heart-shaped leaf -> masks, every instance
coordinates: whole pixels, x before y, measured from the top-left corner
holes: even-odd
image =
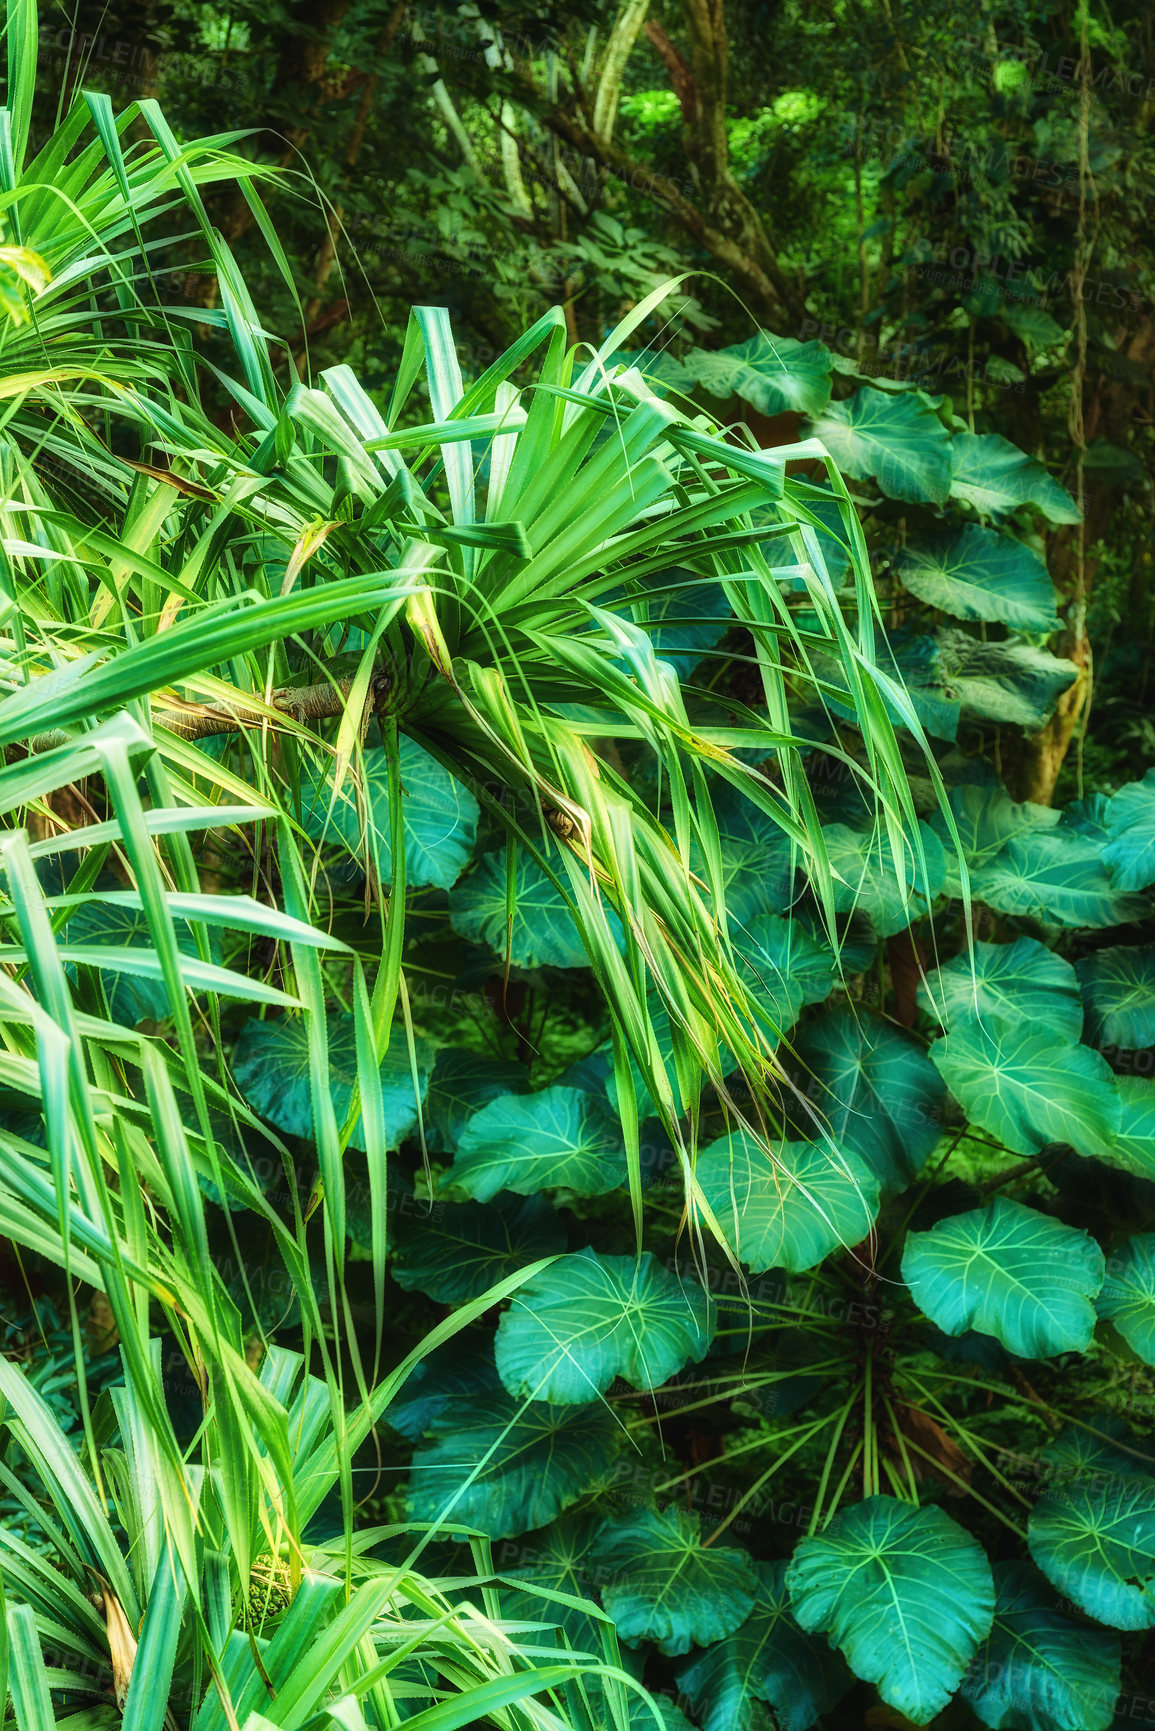
[[[429,1084],[424,1120],[427,1144],[432,1151],[452,1152],[465,1125],[475,1112],[502,1095],[521,1091],[527,1082],[525,1066],[482,1053],[458,1048],[443,1047],[438,1053]]]
[[[792,1141],[774,1145],[773,1157],[744,1130],[738,1129],[701,1150],[695,1171],[704,1194],[726,1238],[741,1260],[757,1273],[778,1265],[792,1272],[813,1268],[836,1247],[858,1244],[869,1231],[879,1209],[879,1181],[870,1167],[858,1155],[841,1153],[834,1147]]]
[[[854,1681],[843,1660],[825,1642],[803,1632],[793,1617],[785,1584],[786,1562],[754,1562],[759,1591],[753,1612],[733,1634],[715,1643],[678,1672],[678,1681],[704,1731],[762,1731],[766,1721],[757,1703],[769,1704],[780,1731],[809,1731],[821,1714],[830,1711]]]
[[[825,827],[824,839],[834,879],[833,898],[835,910],[844,913],[858,909],[868,915],[879,936],[886,937],[903,930],[928,911],[929,903],[941,891],[945,876],[945,852],[939,838],[927,824],[919,822],[917,843],[908,838],[904,854],[896,863],[887,837],[875,831],[856,831],[841,823]],[[916,846],[921,849],[921,859],[915,852]]]
[[[771,914],[756,915],[747,926],[734,928],[731,938],[742,965],[742,975],[762,1007],[771,1030],[784,1032],[794,1025],[804,1005],[822,1002],[833,989],[838,977],[838,963],[831,949],[796,919],[787,919]]]
[[[1087,1046],[1059,1043],[1052,1034],[1025,1021],[991,1017],[984,1025],[962,1021],[931,1047],[930,1056],[970,1119],[1019,1154],[1035,1154],[1052,1142],[1067,1143],[1083,1155],[1093,1155],[1110,1145],[1120,1122],[1120,1105],[1114,1077],[1104,1058]]]
[[[956,628],[943,627],[935,633],[942,679],[967,716],[1033,729],[1042,725],[1052,712],[1057,700],[1077,676],[1072,663],[1012,637],[1002,641],[985,641]]]
[[[639,1257],[604,1256],[589,1248],[563,1258],[527,1282],[514,1294],[497,1330],[495,1354],[499,1372],[509,1393],[566,1405],[596,1399],[619,1375],[639,1389],[655,1389],[689,1362],[699,1362],[709,1347],[715,1325],[712,1304],[698,1282],[665,1269],[649,1251]]]
[[[1120,1629],[1144,1629],[1155,1626],[1155,1481],[1113,1451],[1109,1464],[1095,1460],[1068,1482],[1045,1491],[1030,1515],[1027,1538],[1033,1559],[1058,1591],[1098,1622]]]
[[[620,1122],[604,1101],[579,1088],[557,1085],[530,1095],[501,1095],[472,1116],[460,1134],[454,1162],[445,1185],[465,1198],[488,1202],[503,1188],[528,1196],[548,1188],[564,1188],[582,1195],[602,1195],[627,1181],[627,1166]]]
[[[884,1701],[917,1724],[924,1724],[945,1708],[991,1628],[996,1598],[990,1566],[979,1544],[936,1506],[915,1508],[887,1496],[876,1496],[841,1510],[820,1534],[801,1540],[786,1577],[795,1615],[803,1630],[826,1633],[831,1644],[841,1649],[855,1674],[877,1685]]]
[[[1155,884],[1155,769],[1150,769],[1142,781],[1126,784],[1110,800],[1106,815],[1108,842],[1102,855],[1116,886],[1121,890],[1140,891]]]
[[[1043,560],[1026,545],[996,530],[967,524],[951,539],[903,548],[895,559],[896,570],[904,586],[925,604],[965,620],[1000,621],[1017,630],[1043,633],[1058,629],[1055,592]]]
[[[433,885],[447,890],[455,883],[471,856],[476,839],[479,808],[476,799],[439,761],[406,735],[399,744],[401,801],[404,827],[406,882],[412,887]],[[392,878],[391,821],[388,754],[381,746],[365,749],[360,779],[363,819],[353,778],[347,775],[335,802],[333,768],[325,764],[301,779],[302,823],[307,833],[320,841],[342,841],[353,856],[375,860],[384,884]]]
[[[998,1731],[1109,1731],[1121,1685],[1121,1651],[1119,1638],[1072,1621],[1058,1610],[1042,1579],[1027,1563],[1012,1561],[994,1565],[997,1600],[991,1632],[968,1671],[960,1692],[982,1723]]]
[[[652,1639],[664,1654],[685,1654],[692,1644],[703,1645],[732,1633],[747,1619],[757,1599],[758,1581],[751,1558],[742,1550],[701,1544],[698,1518],[673,1506],[661,1512],[644,1507],[624,1519],[609,1519],[598,1533],[593,1550],[603,1601],[621,1637],[629,1646]]]
[[[1061,823],[1050,829],[1037,826],[1011,838],[995,857],[972,873],[971,887],[974,897],[1001,912],[1030,918],[1065,927],[1105,927],[1144,917],[1148,909],[1147,898],[1123,893],[1108,874],[1103,862],[1105,855],[1097,839],[1072,825]]]
[[[1131,1238],[1109,1258],[1102,1290],[1098,1299],[1099,1315],[1112,1322],[1126,1341],[1144,1362],[1155,1365],[1155,1234],[1145,1234]]]
[[[886,497],[914,502],[944,503],[951,488],[951,439],[942,422],[921,398],[915,395],[894,395],[865,386],[849,399],[831,404],[810,429],[823,443],[842,472],[858,480],[874,476]]]
[[[1142,946],[1113,946],[1094,952],[1077,962],[1076,969],[1087,1009],[1087,1038],[1098,1044],[1129,1049],[1139,1049],[1155,1044],[1155,945]]]
[[[515,876],[515,898],[511,924],[508,917],[506,855],[498,852],[482,855],[475,868],[450,892],[450,920],[457,933],[474,942],[485,945],[520,968],[532,969],[545,965],[563,968],[585,967],[589,963],[574,916],[560,889],[534,859],[519,855]]]
[[[831,352],[819,341],[802,342],[761,332],[746,342],[715,351],[693,349],[682,365],[713,397],[724,399],[736,394],[765,416],[773,416],[792,409],[812,417],[821,413],[830,401]]]
[[[952,1028],[961,1020],[987,1022],[990,1017],[1019,1017],[1036,1028],[1048,1030],[1057,1041],[1078,1041],[1083,1028],[1083,1007],[1073,966],[1034,939],[1022,937],[1009,944],[975,943],[972,962],[965,952],[929,974],[918,989],[919,1004],[945,1027]]]
[[[404,1290],[420,1290],[437,1303],[458,1304],[476,1297],[525,1264],[564,1252],[566,1245],[564,1225],[549,1203],[541,1196],[521,1197],[504,1191],[488,1203],[468,1202],[460,1205],[438,1201],[424,1208],[418,1201],[407,1216],[392,1267],[393,1277]]]
[[[999,518],[1026,504],[1032,505],[1054,524],[1077,524],[1082,517],[1074,501],[1042,465],[1000,434],[956,433],[951,442],[951,472],[950,495],[972,505],[980,514]]]
[[[1089,1235],[1000,1196],[991,1205],[943,1220],[928,1232],[908,1234],[902,1261],[902,1275],[921,1311],[947,1335],[958,1336],[970,1329],[993,1336],[1019,1357],[1044,1358],[1066,1351],[1086,1351],[1097,1321],[1093,1301],[1104,1280],[1104,1254]]]

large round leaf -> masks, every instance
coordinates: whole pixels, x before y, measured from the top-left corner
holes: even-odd
[[[1121,1653],[1119,1638],[1074,1622],[1057,1610],[1045,1584],[1029,1564],[1013,1561],[994,1565],[997,1600],[992,1630],[964,1679],[961,1692],[981,1722],[996,1731],[1109,1731],[1120,1687]]]
[[[896,864],[888,839],[880,833],[857,831],[843,824],[828,825],[823,835],[834,879],[833,900],[836,912],[848,912],[858,908],[868,915],[879,936],[888,937],[904,929],[928,912],[929,902],[942,890],[945,874],[945,853],[941,842],[927,824],[919,822],[917,845],[907,838],[907,850]],[[921,860],[914,853],[915,844],[923,851]]]
[[[1120,1629],[1144,1629],[1155,1626],[1155,1479],[1137,1471],[1109,1472],[1094,1466],[1076,1481],[1047,1490],[1033,1509],[1028,1523],[1028,1539],[1032,1557],[1058,1591],[1095,1620]]]
[[[1096,838],[1062,822],[1052,828],[1034,827],[1012,838],[995,857],[972,873],[971,888],[975,898],[1006,914],[1031,917],[1062,927],[1104,927],[1143,917],[1147,909],[1147,899],[1122,893],[1103,865],[1103,852]]]
[[[1020,1018],[1037,1029],[1044,1029],[1060,1042],[1078,1041],[1083,1028],[1083,1007],[1074,968],[1035,939],[1022,937],[1009,944],[975,943],[972,961],[965,951],[928,975],[918,988],[918,1003],[945,1027],[952,1028],[961,1020],[986,1022],[990,1017]]]
[[[1039,1030],[1030,1022],[992,1017],[983,1025],[962,1022],[931,1047],[931,1058],[970,1119],[1019,1154],[1035,1154],[1052,1142],[1067,1143],[1080,1153],[1091,1156],[1110,1146],[1120,1121],[1120,1107],[1113,1074],[1103,1056],[1086,1046],[1059,1042],[1049,1030]]]
[[[804,342],[760,332],[746,342],[715,351],[693,349],[681,365],[713,397],[724,399],[736,394],[765,416],[774,416],[790,409],[811,416],[819,415],[829,402],[831,386],[831,354],[824,344],[814,341]]]
[[[584,1494],[601,1488],[611,1477],[621,1432],[615,1413],[602,1401],[580,1407],[518,1402],[507,1395],[497,1394],[454,1403],[430,1423],[427,1443],[414,1456],[408,1485],[408,1518],[418,1521],[439,1520],[474,1527],[496,1540],[546,1525]]]
[[[524,1284],[513,1297],[499,1324],[495,1349],[498,1370],[509,1393],[565,1405],[593,1400],[620,1375],[636,1388],[657,1388],[690,1361],[699,1362],[709,1347],[715,1324],[712,1304],[699,1283],[665,1269],[649,1251],[635,1257],[605,1256],[589,1248],[565,1257]]]
[[[1044,1358],[1066,1351],[1086,1351],[1097,1321],[1093,1301],[1103,1282],[1105,1258],[1089,1235],[1001,1196],[989,1205],[942,1221],[928,1232],[908,1235],[902,1261],[902,1275],[921,1311],[947,1335],[958,1336],[970,1329],[993,1336],[1019,1357]]]
[[[465,1197],[487,1202],[504,1188],[527,1196],[548,1188],[565,1188],[583,1195],[602,1195],[627,1181],[627,1166],[620,1122],[605,1103],[580,1088],[557,1085],[530,1095],[504,1094],[475,1113],[461,1132],[454,1162],[445,1184]]]
[[[825,413],[814,421],[811,431],[821,440],[842,472],[858,480],[874,476],[886,497],[915,502],[945,503],[951,487],[951,442],[945,426],[922,399],[914,395],[894,395],[865,386],[847,400],[830,404]]]
[[[1155,946],[1114,946],[1094,952],[1077,962],[1076,969],[1087,1009],[1087,1037],[1098,1044],[1135,1050],[1155,1044]]]
[[[1053,524],[1076,524],[1082,517],[1074,501],[1041,464],[1001,435],[957,433],[951,442],[951,472],[950,495],[970,504],[983,515],[1001,518],[1024,504],[1032,504]]]
[[[384,1419],[399,1434],[414,1442],[429,1431],[436,1420],[458,1408],[471,1405],[477,1396],[501,1395],[501,1385],[487,1340],[475,1333],[453,1338],[431,1352],[416,1365],[385,1410]]]
[[[567,900],[541,866],[525,855],[519,856],[515,876],[515,900],[511,924],[508,918],[506,853],[496,852],[482,856],[475,869],[452,890],[450,897],[450,917],[454,930],[471,941],[487,945],[503,958],[507,953],[514,966],[531,969],[544,965],[566,968],[587,967],[588,958]]]
[[[244,1024],[237,1042],[233,1066],[235,1080],[253,1109],[280,1130],[307,1139],[314,1135],[307,1020],[303,1015],[265,1021],[251,1019]],[[394,1028],[380,1072],[383,1111],[388,1147],[394,1148],[417,1128],[419,1104],[425,1097],[434,1058],[433,1046],[423,1038],[416,1041],[417,1074],[415,1083],[403,1029]],[[335,1013],[326,1019],[330,1090],[338,1125],[342,1125],[351,1105],[357,1062],[354,1017]],[[350,1137],[350,1146],[365,1151],[364,1135],[360,1116]]]
[[[917,1724],[924,1724],[945,1708],[991,1628],[995,1599],[991,1568],[979,1544],[937,1507],[914,1508],[887,1496],[875,1496],[839,1512],[821,1534],[801,1540],[786,1578],[795,1615],[803,1630],[825,1632],[831,1643],[841,1649],[855,1674],[877,1685],[884,1701]]]
[[[1142,1177],[1155,1180],[1155,1089],[1148,1078],[1121,1076],[1115,1079],[1120,1108],[1118,1130],[1110,1145],[1100,1151],[1103,1157],[1115,1164]]]
[[[692,1644],[703,1645],[732,1633],[748,1618],[757,1597],[758,1581],[751,1560],[743,1550],[701,1544],[698,1518],[674,1507],[660,1512],[643,1508],[625,1518],[608,1520],[598,1533],[593,1552],[604,1605],[613,1618],[620,1636],[629,1646],[653,1639],[664,1654],[685,1654]]]
[[[1155,1233],[1131,1237],[1107,1262],[1106,1276],[1098,1301],[1099,1314],[1114,1325],[1133,1350],[1148,1364],[1155,1365]]]
[[[445,1047],[438,1052],[428,1090],[424,1120],[427,1145],[434,1151],[451,1152],[470,1117],[492,1100],[504,1094],[519,1092],[526,1085],[526,1071],[523,1065],[471,1050]]]
[[[726,1238],[743,1262],[756,1274],[776,1265],[792,1272],[813,1268],[838,1246],[856,1245],[868,1234],[879,1209],[879,1185],[875,1173],[859,1156],[822,1145],[787,1141],[774,1147],[773,1158],[746,1130],[738,1129],[699,1152],[696,1176]]]
[[[1015,803],[999,782],[975,782],[952,787],[949,794],[949,803],[968,868],[972,872],[991,861],[1014,835],[1033,826],[1049,827],[1059,822],[1060,814],[1051,808],[1029,802]],[[958,896],[961,890],[955,846],[942,812],[938,810],[927,820],[944,845],[946,856],[945,893]]]
[[[478,1296],[524,1264],[564,1252],[567,1243],[563,1223],[548,1202],[540,1196],[520,1197],[505,1191],[489,1202],[456,1204],[436,1201],[425,1210],[416,1203],[399,1235],[400,1243],[391,1268],[395,1280],[405,1290],[420,1290],[437,1303],[458,1304]]]
[[[803,1069],[796,1084],[809,1103],[809,1112],[792,1096],[786,1102],[804,1140],[826,1140],[815,1133],[817,1121],[842,1153],[858,1155],[873,1172],[882,1190],[904,1188],[916,1175],[940,1137],[945,1088],[919,1041],[869,1012],[840,1008],[807,1027],[797,1046]]]
[[[1150,769],[1142,781],[1126,784],[1111,798],[1107,810],[1108,845],[1104,849],[1103,858],[1117,887],[1125,891],[1144,890],[1155,883],[1155,769]]]
[[[942,627],[935,633],[941,676],[967,716],[1035,730],[1049,717],[1058,699],[1077,676],[1072,663],[1014,638],[987,642],[955,627]]]
[[[446,890],[454,884],[470,858],[476,838],[479,808],[475,797],[416,741],[402,735],[399,746],[400,788],[405,840],[405,875],[409,886],[435,885]],[[370,843],[368,858],[375,859],[383,882],[391,881],[392,867],[388,754],[381,746],[364,751],[361,784],[362,811],[358,809],[357,788],[348,774],[335,801],[333,769],[330,764],[301,779],[302,821],[306,832],[320,841],[341,840],[354,856],[366,857],[365,837]]]
[[[715,1643],[679,1671],[678,1681],[704,1731],[761,1731],[766,1722],[758,1703],[769,1704],[780,1731],[809,1731],[819,1716],[834,1706],[854,1681],[843,1660],[825,1642],[803,1632],[793,1617],[785,1584],[786,1562],[754,1562],[759,1591],[753,1612],[733,1634]]]
[[[1043,560],[1024,544],[996,530],[968,525],[952,538],[902,549],[894,562],[901,581],[908,590],[927,605],[966,620],[1001,621],[1018,630],[1037,632],[1057,630],[1054,589]]]

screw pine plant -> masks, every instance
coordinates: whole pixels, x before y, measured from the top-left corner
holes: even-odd
[[[10,294],[4,458],[3,934],[0,1222],[16,1255],[56,1284],[76,1350],[76,1423],[65,1423],[25,1369],[3,1361],[3,1491],[21,1524],[0,1534],[8,1693],[19,1731],[71,1717],[143,1728],[382,1727],[807,1726],[878,1706],[921,1724],[948,1710],[992,1726],[1108,1727],[1128,1639],[1155,1623],[1155,1469],[1149,1432],[1155,1120],[1139,1060],[1154,1037],[1149,934],[1154,794],[1148,779],[1059,812],[1016,803],[973,751],[974,727],[1041,721],[1052,687],[1040,645],[973,633],[974,623],[1042,633],[1051,604],[1026,538],[1035,509],[1061,522],[1074,508],[1043,469],[958,425],[946,403],[868,388],[834,401],[827,351],[763,337],[723,360],[739,389],[805,408],[815,436],[769,452],[721,427],[692,393],[721,374],[624,350],[666,292],[650,295],[592,356],[574,351],[558,310],[468,382],[442,309],[416,309],[387,403],[340,366],[311,384],[291,376],[199,198],[204,182],[253,175],[221,139],[180,146],[148,102],[135,117],[79,102],[28,165],[36,11],[8,5]],[[885,500],[956,513],[891,561],[936,636],[884,630],[872,569],[892,523]],[[191,226],[222,287],[211,367],[155,284]],[[106,1300],[124,1376],[88,1384],[83,1294]]]

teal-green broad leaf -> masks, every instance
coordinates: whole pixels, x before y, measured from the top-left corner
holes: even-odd
[[[1147,1364],[1155,1366],[1155,1234],[1149,1233],[1132,1237],[1112,1254],[1107,1263],[1106,1276],[1098,1301],[1099,1314],[1114,1325],[1136,1354]]]
[[[593,1530],[597,1523],[590,1516],[577,1512],[563,1515],[549,1525],[519,1540],[506,1540],[494,1552],[494,1566],[513,1586],[502,1590],[502,1617],[543,1623],[554,1620],[576,1650],[597,1651],[600,1644],[599,1621],[592,1609],[545,1599],[532,1589],[538,1588],[582,1601],[594,1601],[595,1589],[587,1567]]]
[[[414,1367],[384,1412],[384,1421],[401,1435],[416,1442],[444,1415],[470,1404],[479,1396],[501,1395],[502,1388],[488,1343],[477,1332],[454,1338],[431,1352]]]
[[[732,940],[741,964],[742,975],[760,1005],[772,1030],[784,1032],[793,1026],[805,1005],[822,1002],[833,990],[838,978],[838,962],[831,948],[796,919],[786,919],[774,914],[756,915],[745,927],[732,926]]]
[[[1143,1178],[1155,1180],[1155,1088],[1149,1078],[1134,1076],[1117,1076],[1115,1085],[1120,1107],[1118,1127],[1110,1145],[1100,1150],[1101,1156],[1110,1162]]]
[[[424,1118],[427,1146],[434,1152],[452,1152],[469,1118],[488,1103],[504,1094],[521,1092],[526,1086],[527,1076],[525,1066],[492,1055],[459,1048],[443,1047],[438,1053],[429,1084]]]
[[[918,1002],[948,1030],[965,1021],[986,1022],[990,1017],[1021,1018],[1036,1029],[1045,1029],[1063,1043],[1078,1041],[1083,1029],[1083,1003],[1078,991],[1078,979],[1072,965],[1033,938],[1021,937],[1008,944],[975,943],[972,964],[965,951],[929,974],[919,986]]]
[[[610,1517],[596,1536],[593,1553],[605,1608],[612,1617],[622,1640],[632,1646],[652,1639],[663,1653],[680,1656],[693,1644],[704,1645],[733,1633],[749,1616],[757,1599],[758,1581],[752,1561],[744,1551],[719,1545],[702,1547],[698,1518],[673,1505],[662,1511],[643,1508],[623,1518]]]
[[[926,1724],[946,1707],[990,1630],[996,1602],[990,1566],[980,1544],[936,1506],[916,1508],[887,1496],[875,1496],[839,1511],[821,1533],[801,1540],[786,1577],[795,1617],[805,1631],[825,1633],[832,1645],[841,1649],[855,1675],[875,1684],[885,1702],[917,1724]]]
[[[1030,1514],[1027,1540],[1033,1559],[1058,1592],[1099,1623],[1123,1630],[1140,1630],[1155,1627],[1155,1479],[1116,1455],[1109,1470],[1095,1460],[1084,1471],[1045,1491]]]
[[[790,907],[792,886],[791,843],[779,825],[755,804],[727,785],[714,794],[714,807],[719,833],[722,884],[728,915],[736,926],[746,926],[761,913],[783,913]],[[704,877],[704,863],[696,842],[691,848],[691,867]]]
[[[1109,801],[1106,818],[1108,841],[1102,856],[1117,887],[1122,890],[1139,891],[1155,885],[1155,769],[1150,769],[1142,781],[1125,784]]]
[[[903,585],[923,603],[964,620],[1001,622],[1018,631],[1049,632],[1058,629],[1055,591],[1044,562],[1030,547],[999,531],[971,524],[963,527],[954,537],[902,549],[895,559],[896,570]]]
[[[1133,1050],[1155,1045],[1155,945],[1141,946],[1113,946],[1093,952],[1076,963],[1076,969],[1087,1010],[1087,1038],[1097,1044]]]
[[[982,515],[1000,519],[1024,505],[1031,505],[1054,524],[1076,524],[1082,519],[1076,503],[1041,463],[999,434],[956,433],[951,442],[951,468],[950,495],[973,506]]]
[[[844,913],[859,910],[866,914],[881,937],[893,936],[927,913],[931,901],[941,891],[945,875],[945,851],[937,835],[927,824],[919,822],[917,840],[907,836],[902,857],[896,862],[887,837],[877,831],[859,831],[838,823],[825,827],[824,838],[831,869],[834,874],[833,899],[836,912]]]
[[[399,747],[400,793],[404,826],[406,883],[412,888],[432,885],[446,890],[455,883],[471,857],[476,839],[479,809],[476,799],[436,758],[407,736],[401,736]],[[392,879],[390,792],[388,753],[380,746],[365,750],[360,781],[361,810],[354,778],[348,773],[335,800],[332,765],[323,765],[302,779],[302,822],[307,833],[318,841],[341,841],[353,856],[374,862],[384,884]]]
[[[594,1401],[619,1375],[636,1388],[652,1391],[690,1362],[699,1362],[708,1349],[716,1325],[711,1300],[696,1280],[668,1270],[648,1251],[639,1256],[607,1256],[588,1248],[564,1257],[532,1278],[514,1293],[497,1329],[495,1353],[499,1375],[512,1395],[564,1405]]]
[[[1071,824],[1062,822],[1052,827],[1033,826],[1009,839],[1001,851],[972,874],[972,895],[998,911],[1067,928],[1084,927],[1101,928],[1143,918],[1149,907],[1148,898],[1123,892],[1104,867],[1105,852],[1093,836]]]
[[[955,1338],[970,1329],[995,1337],[1011,1352],[1022,1358],[1048,1358],[1067,1351],[1085,1352],[1089,1347],[1096,1323],[1094,1302],[1104,1279],[1104,1254],[1088,1234],[1000,1195],[988,1206],[944,1219],[928,1231],[908,1234],[902,1261],[902,1274],[920,1310],[944,1333]]]
[[[771,417],[792,409],[812,417],[821,413],[829,402],[831,386],[831,352],[818,341],[803,342],[762,332],[747,341],[716,351],[693,349],[682,365],[711,396],[724,399],[736,394],[762,414]]]
[[[1072,1620],[1059,1610],[1044,1581],[1028,1563],[1013,1561],[994,1564],[996,1607],[991,1631],[964,1678],[960,1692],[981,1722],[995,1731],[1109,1731],[1121,1685],[1121,1645],[1118,1637]]]
[[[804,1633],[793,1617],[785,1584],[786,1561],[753,1563],[758,1582],[758,1596],[752,1613],[734,1633],[712,1644],[679,1671],[677,1681],[704,1731],[765,1731],[767,1721],[760,1704],[769,1705],[779,1731],[809,1731],[821,1715],[835,1706],[851,1685],[854,1679],[842,1658],[823,1639]]]
[[[1000,782],[993,781],[968,783],[951,787],[948,798],[964,857],[970,873],[994,859],[1013,836],[1031,827],[1051,827],[1060,821],[1060,812],[1029,802],[1015,803]],[[942,812],[937,810],[927,821],[943,843],[946,856],[945,894],[960,896],[962,888],[954,842]]]
[[[864,386],[849,399],[830,404],[824,414],[814,420],[811,432],[821,440],[843,473],[855,479],[875,478],[886,497],[917,503],[945,503],[951,488],[951,439],[942,422],[923,400],[914,394],[898,396]]]
[[[1051,1143],[1067,1143],[1081,1154],[1092,1156],[1109,1148],[1120,1124],[1120,1104],[1115,1079],[1105,1059],[1090,1047],[1058,1042],[1049,1030],[1041,1030],[1025,1020],[990,1017],[984,1025],[962,1022],[932,1046],[930,1055],[949,1088],[972,1121],[1019,1154],[1035,1154]]]
[[[941,679],[966,717],[1035,730],[1049,718],[1060,696],[1077,676],[1073,663],[1011,636],[1003,641],[985,641],[957,627],[941,627],[935,634]]]
[[[110,965],[98,969],[111,1020],[132,1028],[144,1019],[160,1021],[173,1013],[166,982],[158,975],[131,972],[116,966],[119,951],[156,951],[145,910],[94,898],[72,912],[58,940],[61,944],[93,951],[93,962],[99,967],[100,952],[107,951]],[[192,958],[199,954],[192,925],[182,919],[175,919],[174,927],[178,951]],[[214,934],[210,934],[211,954],[219,954],[219,945]],[[76,973],[73,964],[69,964],[69,973]]]
[[[824,1144],[788,1141],[774,1145],[773,1156],[746,1130],[738,1129],[701,1149],[695,1170],[698,1182],[726,1238],[739,1257],[755,1274],[776,1266],[795,1273],[814,1267],[838,1247],[856,1245],[868,1234],[879,1209],[879,1183],[874,1171],[860,1156]]]
[[[458,1304],[480,1295],[525,1264],[565,1252],[566,1236],[563,1223],[547,1200],[540,1196],[523,1197],[504,1191],[487,1203],[415,1202],[397,1235],[399,1243],[392,1265],[393,1277],[404,1290],[420,1290],[437,1303]]]
[[[253,1018],[245,1022],[237,1041],[233,1065],[235,1080],[253,1109],[279,1130],[304,1138],[314,1137],[307,1021],[303,1015],[263,1021]],[[384,1120],[388,1147],[395,1148],[418,1127],[419,1103],[425,1099],[435,1051],[427,1040],[417,1039],[415,1080],[403,1028],[395,1027],[380,1071]],[[350,1109],[357,1065],[354,1017],[337,1013],[326,1018],[330,1091],[339,1128]],[[358,1117],[348,1144],[364,1152],[365,1145],[361,1121]]]
[[[529,1095],[501,1095],[472,1116],[461,1132],[454,1161],[445,1181],[447,1188],[463,1197],[489,1202],[502,1188],[526,1195],[560,1187],[587,1196],[603,1195],[627,1181],[627,1165],[620,1121],[604,1101],[579,1088],[557,1085]]]
[[[600,1400],[585,1406],[553,1406],[544,1402],[521,1402],[501,1393],[453,1403],[431,1421],[424,1444],[415,1454],[408,1484],[408,1518],[418,1521],[444,1521],[472,1527],[494,1539],[507,1538],[548,1524],[585,1494],[603,1487],[611,1478],[622,1432],[615,1412]]]
[[[575,918],[562,892],[535,859],[519,854],[515,875],[515,900],[511,923],[508,918],[506,853],[495,852],[482,855],[473,871],[453,887],[449,903],[451,925],[461,936],[492,949],[496,954],[527,970],[546,965],[565,969],[588,966],[588,959]],[[617,931],[622,930],[616,915],[610,910],[610,925]]]
[[[941,1131],[945,1087],[919,1040],[867,1011],[841,1007],[807,1026],[796,1047],[803,1067],[796,1084],[806,1103],[791,1095],[786,1103],[799,1140],[822,1142],[828,1137],[843,1154],[855,1154],[870,1168],[883,1192],[904,1188],[913,1180],[937,1143]]]

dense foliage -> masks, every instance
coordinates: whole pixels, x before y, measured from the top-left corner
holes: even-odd
[[[1151,644],[1149,307],[1119,334],[1087,285],[1147,280],[1126,204],[1147,186],[1149,103],[1116,22],[1078,16],[1066,93],[1043,86],[1028,50],[1067,20],[991,14],[957,57],[948,14],[734,9],[729,78],[720,6],[547,9],[136,6],[50,27],[27,0],[7,0],[8,103],[0,118],[2,521],[0,1282],[9,1296],[0,1371],[0,1668],[18,1731],[413,1727],[790,1731],[868,1724],[1086,1731],[1155,1721],[1148,1680],[1155,1609],[1155,771],[1143,712]],[[1015,169],[1025,131],[1057,179]],[[223,93],[249,131],[216,134]]]

